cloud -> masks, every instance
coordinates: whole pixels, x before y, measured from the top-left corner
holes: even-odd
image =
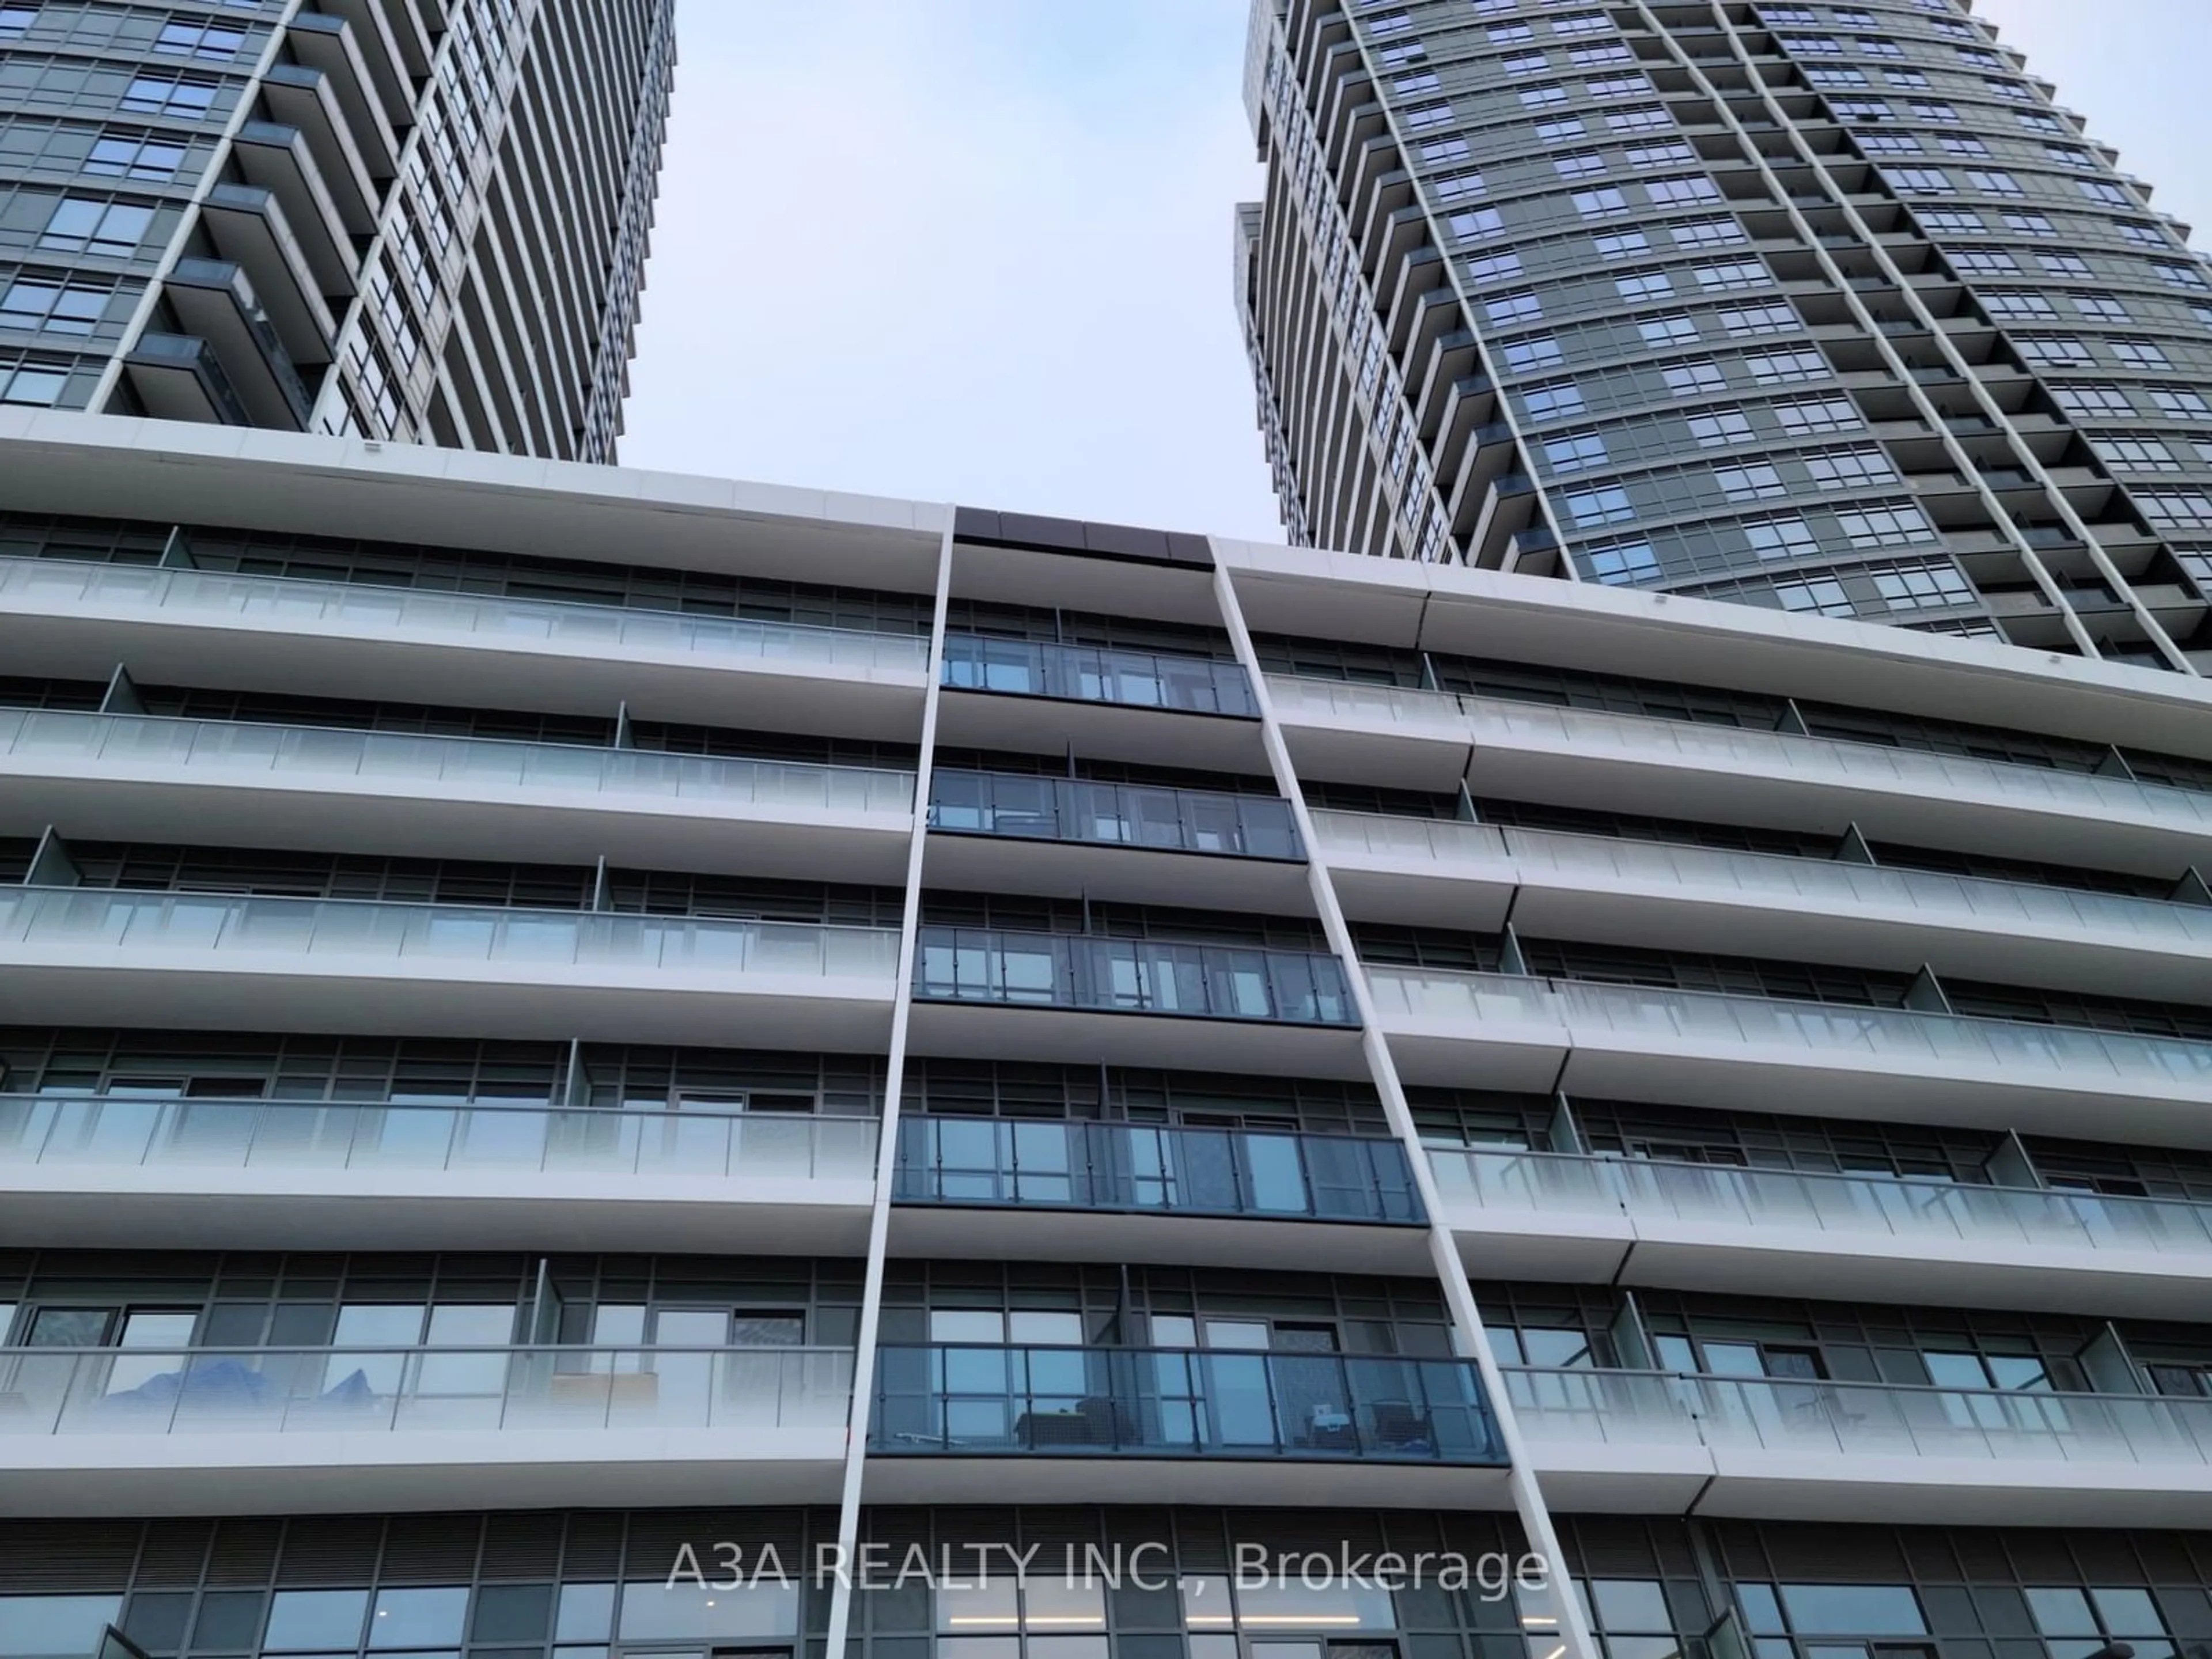
[[[798,8],[756,0],[685,0],[678,25],[681,64],[623,459],[636,465],[1272,538],[1279,534],[1228,279],[1231,205],[1261,183],[1239,100],[1243,22],[1242,0],[1130,0],[1108,8],[1023,0],[813,0]]]

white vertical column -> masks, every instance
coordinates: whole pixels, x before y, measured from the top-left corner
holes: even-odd
[[[854,1559],[872,1406],[873,1373],[886,1263],[889,1216],[896,1166],[899,1112],[916,955],[929,801],[949,602],[956,507],[946,503],[937,573],[915,786],[915,814],[907,866],[896,994],[889,1045],[877,1164],[856,1352],[837,1540],[842,1564]],[[852,1615],[852,1575],[842,1571],[833,1583],[824,1659],[842,1659]]]
[[[1489,1346],[1475,1300],[1428,1165],[1321,848],[1236,595],[1231,570],[1215,547],[1215,587],[1224,622],[1249,678],[1261,718],[1263,744],[1281,793],[1289,804],[1306,854],[1310,889],[1326,934],[1343,968],[1362,1025],[1361,1046],[1387,1119],[1403,1146],[1428,1222],[1430,1255],[1448,1306],[1488,1396],[1508,1462],[1509,1489],[1530,1548],[1547,1560],[1553,1592],[1547,1613],[1530,1614],[1532,1638],[1557,1631],[1557,1656],[1546,1650],[1536,1659],[1600,1659],[1586,1617],[1568,1589],[1568,1567],[1504,1389],[1503,1375]]]

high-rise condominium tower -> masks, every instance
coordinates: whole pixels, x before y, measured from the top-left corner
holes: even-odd
[[[1269,168],[1266,204],[1240,210],[1238,288],[1285,521],[1295,543],[1670,590],[1823,615],[1856,617],[2189,672],[2212,668],[2212,279],[2176,225],[1985,24],[1953,0],[1782,4],[1526,0],[1260,0],[1250,42],[1247,94]]]
[[[173,0],[158,5],[15,0],[0,6],[0,402],[457,446],[586,460],[611,459],[619,424],[672,71],[674,0]]]

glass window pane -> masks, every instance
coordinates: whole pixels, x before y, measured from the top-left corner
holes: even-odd
[[[207,1591],[203,1594],[193,1631],[192,1645],[198,1651],[220,1653],[244,1653],[255,1648],[263,1626],[264,1592],[257,1589],[243,1591]]]
[[[279,1591],[272,1599],[269,1620],[262,1646],[268,1650],[356,1648],[361,1641],[368,1599],[367,1589]]]
[[[1229,1320],[1207,1320],[1206,1323],[1206,1343],[1208,1347],[1216,1349],[1265,1350],[1269,1346],[1269,1331],[1267,1324]]]
[[[499,1346],[513,1341],[515,1312],[513,1304],[441,1305],[432,1310],[428,1324],[428,1344],[435,1346]]]
[[[935,1641],[936,1659],[1019,1659],[1020,1638],[1011,1635],[994,1637],[939,1635]]]
[[[543,1643],[553,1610],[554,1585],[486,1585],[478,1591],[471,1614],[470,1636],[472,1642],[516,1643]]]
[[[1010,1577],[959,1584],[947,1583],[938,1589],[936,1599],[936,1622],[939,1631],[951,1632],[999,1629],[1011,1632],[1018,1627],[1017,1582]]]
[[[1943,1386],[1982,1389],[1989,1386],[1990,1379],[1980,1357],[1967,1353],[1930,1352],[1922,1355],[1931,1381]]]
[[[766,1581],[732,1589],[704,1588],[686,1583],[666,1588],[660,1580],[628,1583],[623,1587],[618,1633],[623,1641],[654,1641],[705,1637],[746,1637],[795,1635],[798,1628],[798,1587],[795,1583],[779,1584]]]
[[[1007,1315],[1008,1338],[1015,1344],[1058,1345],[1079,1345],[1083,1339],[1081,1315],[1073,1312],[1022,1310]]]
[[[1746,1583],[1736,1585],[1736,1596],[1750,1631],[1759,1633],[1781,1633],[1786,1629],[1772,1585],[1760,1583]]]
[[[1902,1585],[1783,1585],[1780,1590],[1793,1627],[1800,1633],[1834,1633],[1860,1635],[1915,1635],[1926,1633],[1927,1626],[1912,1589]]]
[[[1026,1659],[1108,1659],[1109,1649],[1107,1638],[1103,1634],[1093,1635],[1031,1636],[1026,1643]]]
[[[1520,1332],[1520,1340],[1528,1357],[1527,1363],[1532,1366],[1564,1368],[1590,1365],[1591,1358],[1588,1334],[1577,1330],[1529,1328]]]
[[[2106,1632],[2115,1637],[2162,1636],[2166,1629],[2148,1591],[2138,1589],[2093,1588],[2089,1593],[2102,1620]]]
[[[929,1319],[930,1340],[938,1343],[960,1342],[1000,1345],[1006,1341],[1004,1315],[995,1310],[931,1310]]]
[[[1267,1626],[1280,1628],[1307,1621],[1323,1626],[1388,1628],[1395,1624],[1395,1608],[1389,1592],[1375,1585],[1340,1583],[1315,1587],[1293,1580],[1253,1587],[1239,1585],[1237,1598],[1240,1621],[1263,1620]]]
[[[556,1642],[605,1641],[611,1633],[615,1588],[612,1583],[569,1583],[560,1586],[555,1633]]]
[[[149,1654],[174,1654],[182,1649],[194,1598],[191,1591],[139,1593],[133,1595],[121,1630],[132,1642]]]
[[[2080,1589],[2069,1587],[2029,1587],[2025,1591],[2033,1619],[2039,1631],[2045,1636],[2094,1636],[2100,1633],[2085,1594]]]
[[[120,1595],[0,1595],[0,1656],[36,1656],[38,1659],[80,1658],[93,1652],[104,1629],[119,1618],[122,1601]]]
[[[1597,1579],[1590,1586],[1600,1626],[1607,1632],[1666,1632],[1673,1627],[1660,1585],[1656,1581]]]
[[[457,1644],[461,1639],[469,1591],[465,1588],[385,1589],[377,1597],[369,1623],[368,1646],[373,1650],[428,1647],[441,1644]]]
[[[407,1346],[420,1343],[425,1310],[421,1305],[355,1305],[340,1308],[336,1334],[336,1346]]]
[[[1106,1623],[1103,1580],[1085,1584],[1082,1580],[1041,1575],[1028,1581],[1023,1593],[1024,1627],[1031,1632],[1103,1630]],[[1043,1659],[1034,1640],[1029,1646],[1029,1659]],[[1081,1659],[1071,1652],[1062,1659]]]

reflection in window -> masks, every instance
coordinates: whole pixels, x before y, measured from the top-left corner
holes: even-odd
[[[935,1597],[936,1659],[1106,1659],[1104,1585],[1041,1577],[1031,1579],[997,1578],[939,1587]]]
[[[2036,1629],[2045,1638],[2051,1659],[2083,1659],[2114,1639],[2128,1642],[2140,1659],[2169,1659],[2174,1650],[2155,1603],[2148,1590],[2136,1588],[2076,1587],[2028,1587],[2024,1591]]]
[[[570,1583],[561,1586],[556,1618],[555,1638],[556,1642],[605,1642],[611,1633],[616,1587],[611,1583]]]
[[[1273,1579],[1257,1586],[1218,1577],[1188,1575],[1180,1581],[1186,1628],[1194,1632],[1258,1627],[1272,1631],[1291,1631],[1304,1624],[1327,1629],[1389,1629],[1395,1625],[1395,1613],[1390,1592],[1376,1585],[1334,1580],[1315,1587],[1296,1579]],[[1200,1659],[1197,1635],[1191,1638],[1194,1659]]]
[[[1779,1587],[1782,1603],[1792,1628],[1799,1633],[1831,1633],[1873,1636],[1925,1634],[1928,1627],[1913,1590],[1905,1585],[1784,1584]]]
[[[778,1583],[765,1577],[735,1588],[703,1586],[684,1580],[666,1583],[659,1580],[631,1583],[623,1586],[619,1623],[619,1638],[625,1642],[659,1641],[714,1638],[791,1637],[798,1632],[799,1587],[796,1582]]]
[[[105,1627],[120,1618],[120,1595],[0,1595],[0,1654],[13,1659],[76,1659],[93,1651]]]
[[[265,1634],[261,1645],[265,1651],[342,1649],[351,1650],[360,1646],[368,1599],[367,1589],[279,1591],[272,1599]]]
[[[464,1588],[388,1589],[377,1596],[369,1623],[368,1646],[373,1650],[457,1645],[461,1640],[469,1591]]]

